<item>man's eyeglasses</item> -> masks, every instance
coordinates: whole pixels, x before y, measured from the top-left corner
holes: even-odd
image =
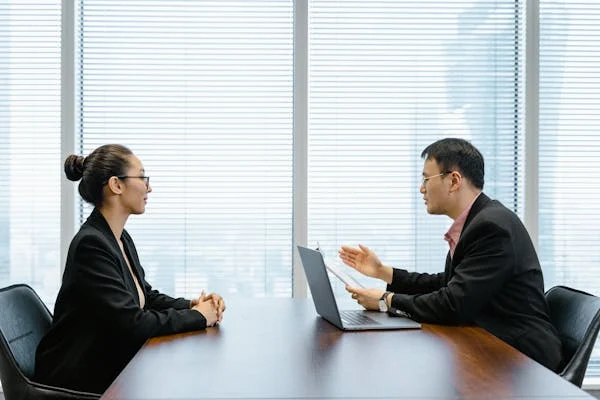
[[[129,178],[137,178],[142,179],[145,181],[145,185],[148,190],[149,186],[149,182],[150,178],[149,176],[134,176],[120,175],[122,176],[117,176],[115,177],[121,180],[123,180]],[[109,179],[108,179],[104,181],[103,184],[107,184]]]
[[[422,185],[426,185],[427,182],[431,179],[437,177],[442,177],[451,173],[453,172],[451,171],[445,171],[441,173],[436,175],[428,176],[423,176],[422,179]]]

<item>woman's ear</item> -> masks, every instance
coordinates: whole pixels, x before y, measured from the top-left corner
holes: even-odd
[[[113,177],[110,177],[107,183],[107,187],[109,191],[113,194],[121,194],[123,190],[123,185],[121,180],[115,176],[111,176]]]

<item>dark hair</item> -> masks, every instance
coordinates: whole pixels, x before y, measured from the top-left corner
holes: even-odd
[[[457,170],[473,184],[477,189],[483,189],[484,181],[484,158],[478,149],[469,142],[465,140],[456,138],[447,138],[436,141],[425,148],[421,154],[422,159],[434,159],[442,169],[441,172]]]
[[[64,163],[64,170],[67,178],[72,181],[81,180],[78,187],[79,192],[82,198],[87,202],[99,207],[103,201],[103,186],[110,177],[124,175],[129,165],[128,157],[133,154],[131,150],[124,146],[116,144],[109,144],[99,147],[86,157],[75,155],[73,154],[67,157]]]

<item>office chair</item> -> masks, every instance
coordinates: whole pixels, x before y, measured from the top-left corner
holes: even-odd
[[[43,336],[48,330],[52,321],[52,315],[32,288],[23,284],[18,284],[0,289],[0,379],[6,400],[19,400],[38,399],[42,400],[77,399],[98,399],[100,395],[71,390],[37,383],[31,380],[34,374],[35,356],[37,346]]]
[[[558,331],[562,343],[563,353],[563,362],[558,374],[575,385],[581,388],[587,367],[600,327],[600,298],[585,292],[563,286],[555,286],[546,292],[546,299],[549,306],[551,321]]]

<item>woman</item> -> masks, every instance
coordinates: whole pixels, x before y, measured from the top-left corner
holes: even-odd
[[[94,209],[70,244],[62,284],[56,303],[53,324],[38,346],[36,355],[35,380],[45,384],[96,393],[104,392],[148,338],[156,336],[203,329],[220,321],[225,308],[223,299],[216,294],[202,295],[195,300],[174,299],[155,290],[146,282],[133,240],[124,228],[130,214],[143,214],[148,195],[152,190],[141,162],[128,148],[120,145],[105,145],[98,148],[87,157],[72,155],[65,160],[64,169],[68,179],[74,181],[81,179],[78,190],[84,200],[94,205]]]

